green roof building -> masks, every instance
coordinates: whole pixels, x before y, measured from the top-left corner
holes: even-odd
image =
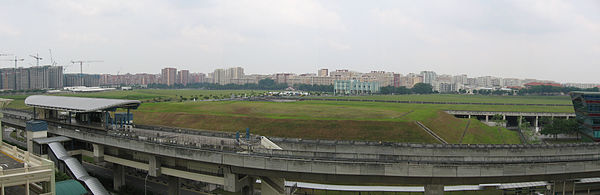
[[[56,183],[56,195],[82,195],[89,194],[89,193],[83,185],[77,181],[70,179],[72,180],[68,180],[57,182]]]

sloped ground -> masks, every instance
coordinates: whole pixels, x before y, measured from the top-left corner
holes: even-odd
[[[314,120],[292,119],[279,119],[259,117],[243,116],[226,116],[180,113],[142,112],[136,112],[135,117],[136,123],[169,126],[175,126],[188,128],[218,130],[223,131],[236,132],[234,131],[244,132],[246,128],[250,128],[252,133],[268,136],[287,137],[310,139],[351,140],[361,140],[395,142],[428,143],[437,143],[436,140],[411,122],[368,121],[344,120]]]

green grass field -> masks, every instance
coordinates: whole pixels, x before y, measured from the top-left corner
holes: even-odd
[[[518,133],[503,128],[490,127],[474,119],[458,119],[442,111],[447,110],[506,111],[539,112],[573,112],[573,108],[568,106],[527,106],[436,104],[412,104],[369,102],[324,101],[302,101],[282,103],[274,102],[224,101],[216,102],[206,102],[180,101],[180,97],[219,98],[226,98],[232,95],[261,94],[265,91],[235,90],[164,90],[145,89],[130,91],[114,91],[95,93],[59,94],[69,96],[126,99],[138,99],[144,102],[135,112],[135,123],[227,131],[243,131],[249,127],[253,133],[269,136],[292,137],[311,139],[358,140],[427,143],[437,143],[434,139],[416,125],[414,121],[420,121],[450,143],[492,143],[497,144],[519,143]],[[567,96],[491,96],[469,95],[436,95],[384,95],[349,97],[342,98],[452,102],[507,103],[542,104],[571,104]],[[3,96],[15,100],[9,107],[22,109],[26,107],[23,102],[25,95]],[[469,128],[465,127],[470,120]],[[464,139],[461,135],[466,132]]]
[[[309,139],[327,139],[342,140],[346,139],[378,141],[431,143],[437,143],[434,139],[413,123],[419,120],[450,143],[460,143],[460,138],[466,126],[466,119],[458,119],[439,110],[433,105],[422,105],[364,102],[305,101],[283,103],[271,102],[257,102],[227,101],[225,102],[174,102],[146,103],[135,111],[136,122],[147,124],[228,131],[242,131],[246,128],[251,128],[253,133],[270,136],[291,137],[297,137]],[[475,132],[474,138],[469,138],[466,143],[472,143],[481,139],[487,143],[519,143],[519,139],[516,133],[505,129],[489,131],[483,123],[473,119],[469,132]],[[498,136],[500,134],[507,136]]]
[[[346,96],[324,97],[321,98],[340,99],[355,99],[378,100],[387,100],[410,101],[420,101],[443,102],[479,103],[502,103],[525,104],[572,104],[571,100],[569,96],[496,96],[474,95],[445,94],[440,94],[418,95],[380,95],[358,96]]]

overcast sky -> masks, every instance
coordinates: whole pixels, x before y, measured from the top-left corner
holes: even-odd
[[[36,62],[28,55],[38,53],[44,58],[41,64],[49,64],[49,48],[53,51],[55,60],[63,66],[76,59],[99,60],[105,61],[84,66],[84,72],[101,73],[159,73],[161,68],[169,66],[196,72],[210,72],[214,69],[238,66],[244,67],[246,74],[285,72],[301,73],[316,72],[318,68],[345,69],[359,71],[382,70],[403,73],[433,70],[439,73],[546,79],[562,82],[583,82],[600,83],[600,0],[557,1],[551,0],[478,1],[460,0],[397,1],[301,0],[286,1],[282,0],[184,0],[176,1],[142,0],[3,0],[0,6],[0,53],[16,54],[26,59],[22,66],[32,66]],[[1,61],[0,67],[12,67],[11,62]],[[69,66],[67,72],[79,71],[79,67]]]

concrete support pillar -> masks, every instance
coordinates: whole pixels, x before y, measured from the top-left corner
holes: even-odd
[[[224,174],[224,190],[230,192],[239,192],[241,188],[241,186],[237,174],[231,173],[231,170],[227,168],[225,168],[223,172]]]
[[[468,115],[469,120],[471,117],[471,115]]]
[[[567,114],[566,119],[568,120],[570,118]]]
[[[506,121],[506,115],[501,115],[503,116],[503,120]]]
[[[534,125],[536,129],[539,127],[539,116],[536,116],[535,119],[535,124]]]
[[[104,153],[104,146],[102,145],[96,144],[92,144],[93,148],[93,154],[94,162],[98,163],[103,161]]]
[[[560,180],[558,181],[554,181],[553,183],[554,185],[552,191],[555,194],[561,194],[565,195],[570,194],[575,194],[575,183],[574,181],[570,181]]]
[[[254,185],[256,182],[256,178],[249,176],[248,176],[244,179],[247,181],[243,181],[247,184],[246,185],[242,187],[241,192],[242,195],[254,195]]]
[[[520,127],[522,124],[523,116],[519,116],[518,121],[518,126]]]
[[[3,113],[0,113],[0,143],[3,139],[3,137],[4,129],[2,127],[1,120],[3,117]]]
[[[161,175],[161,169],[160,171],[161,164],[159,159],[155,155],[151,155],[148,157],[149,167],[148,173],[150,176],[157,177]]]
[[[485,115],[485,122],[489,122],[489,115]]]
[[[169,176],[168,179],[168,194],[171,195],[179,195],[180,193],[180,179],[179,177]]]
[[[424,186],[424,195],[443,195],[444,193],[444,186],[440,184],[428,184]]]
[[[281,178],[263,177],[261,177],[261,194],[264,195],[281,195],[285,194],[285,179]]]
[[[113,164],[113,190],[117,191],[122,187],[125,185],[125,179],[124,166],[122,165],[117,164]]]

